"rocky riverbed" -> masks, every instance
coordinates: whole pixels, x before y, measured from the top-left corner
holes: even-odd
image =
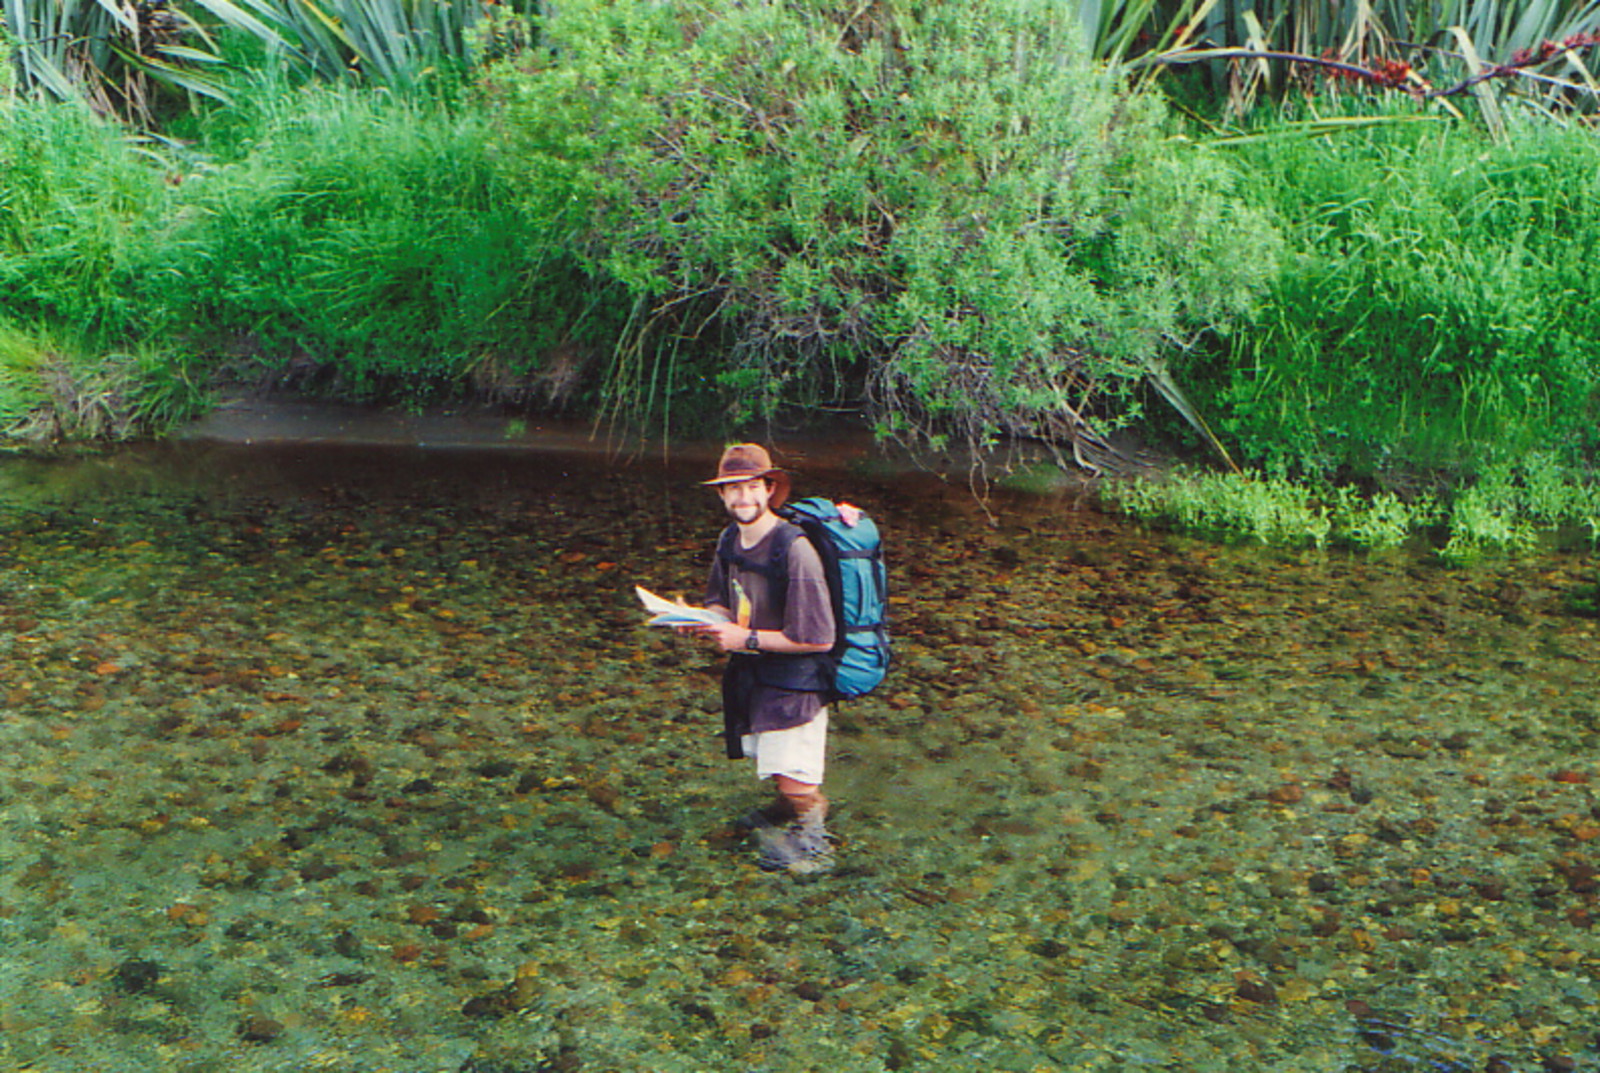
[[[1221,547],[1139,531],[1066,496],[996,498],[993,526],[964,486],[819,464],[799,475],[799,493],[828,491],[872,508],[891,541],[897,668],[880,694],[838,711],[830,780],[840,868],[813,882],[763,874],[731,820],[760,798],[747,770],[719,756],[715,653],[642,624],[630,586],[696,594],[719,520],[694,468],[513,452],[195,445],[76,463],[0,463],[0,1066],[44,1071],[682,1071],[1077,1070],[1522,1071],[1596,1068],[1599,688],[1595,621],[1572,613],[1567,595],[1593,580],[1594,560],[1576,555],[1448,569],[1422,554],[1370,559]]]

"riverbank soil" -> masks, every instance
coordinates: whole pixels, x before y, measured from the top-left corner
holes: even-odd
[[[966,487],[859,464],[801,466],[797,494],[828,493],[871,508],[889,541],[897,665],[878,694],[837,710],[829,776],[840,867],[813,882],[762,873],[732,820],[765,797],[745,767],[720,756],[716,652],[644,623],[631,586],[695,596],[721,520],[703,461],[391,446],[245,445],[211,440],[56,464],[7,460],[0,473],[0,1066],[40,1070],[302,1071],[1049,1070],[1324,1071],[1585,1069],[1596,1064],[1600,705],[1595,620],[1568,613],[1567,593],[1592,580],[1592,559],[1559,557],[1447,569],[1423,558],[1283,554],[1167,538],[1094,513],[1071,496],[996,496],[992,524]]]

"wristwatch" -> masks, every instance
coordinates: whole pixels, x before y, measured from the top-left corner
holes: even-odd
[[[752,629],[745,640],[744,646],[747,650],[754,651],[760,651],[760,644],[758,635],[756,630]]]

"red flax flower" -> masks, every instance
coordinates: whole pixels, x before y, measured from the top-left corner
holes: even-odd
[[[1405,86],[1412,73],[1412,68],[1408,63],[1399,60],[1380,58],[1375,61],[1370,71],[1371,80],[1381,85],[1398,88]]]
[[[1350,69],[1342,62],[1337,48],[1329,46],[1320,54],[1320,59],[1333,68],[1330,72],[1328,77],[1343,82],[1353,82],[1358,80],[1360,76],[1354,71]]]
[[[1541,42],[1536,49],[1521,48],[1514,52],[1508,66],[1514,68],[1532,66],[1546,62],[1561,52],[1588,48],[1600,43],[1600,34],[1585,32],[1570,35],[1559,44],[1548,39]]]

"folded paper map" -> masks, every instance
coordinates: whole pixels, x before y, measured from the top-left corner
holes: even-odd
[[[686,625],[713,625],[729,621],[726,616],[717,611],[689,605],[681,601],[669,601],[639,586],[635,586],[635,592],[646,611],[652,614],[649,625],[681,626]]]

